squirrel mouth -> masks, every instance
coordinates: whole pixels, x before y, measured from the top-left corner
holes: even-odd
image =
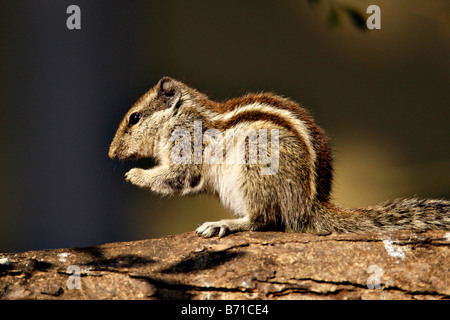
[[[128,158],[125,160],[129,160],[133,162],[133,167],[137,168],[141,168],[148,169],[153,167],[157,165],[157,163],[155,159],[151,158],[145,158],[137,157],[135,158]]]
[[[138,155],[134,153],[134,154],[129,155],[126,159],[127,160],[137,160],[141,158],[137,156]]]

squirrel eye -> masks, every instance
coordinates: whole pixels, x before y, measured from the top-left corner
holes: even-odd
[[[133,126],[135,124],[140,120],[141,116],[141,114],[137,112],[136,113],[132,113],[129,118],[129,127]]]
[[[166,91],[168,92],[164,92],[164,96],[168,98],[170,98],[174,96],[174,91]]]

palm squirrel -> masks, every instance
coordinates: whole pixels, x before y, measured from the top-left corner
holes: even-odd
[[[330,202],[333,172],[331,150],[326,136],[305,109],[288,99],[268,93],[250,94],[220,103],[212,101],[205,95],[179,81],[165,76],[135,103],[122,120],[109,149],[109,157],[123,159],[154,158],[159,164],[149,169],[134,168],[126,173],[126,180],[137,186],[165,195],[209,193],[218,195],[222,204],[234,214],[237,218],[204,223],[196,229],[196,233],[205,237],[217,236],[222,237],[229,233],[248,230],[278,230],[300,232],[328,233],[389,231],[403,229],[450,229],[450,201],[426,199],[399,199],[371,207],[354,209],[340,207]]]

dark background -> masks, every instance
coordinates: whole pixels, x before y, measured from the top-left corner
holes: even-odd
[[[333,197],[336,202],[350,206],[365,206],[391,198],[411,196],[449,198],[450,158],[449,148],[450,6],[447,0],[323,1],[137,1],[14,1],[0,0],[0,245],[0,253],[48,248],[98,245],[107,242],[142,239],[193,230],[201,223],[230,216],[215,199],[209,196],[162,198],[125,183],[123,174],[134,165],[110,160],[107,156],[109,144],[123,115],[138,97],[165,75],[172,76],[206,93],[214,100],[222,100],[252,91],[272,91],[291,98],[306,106],[329,134],[335,153],[336,175]],[[381,7],[381,30],[363,31],[343,12],[338,11],[340,20],[337,26],[331,26],[329,16],[333,9],[342,4],[352,8],[366,19],[366,7],[375,3]],[[66,8],[74,3],[81,8],[81,30],[68,30]]]

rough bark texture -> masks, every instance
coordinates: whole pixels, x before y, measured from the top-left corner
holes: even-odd
[[[114,243],[85,248],[60,249],[0,254],[0,299],[7,299],[450,299],[449,265],[450,257],[450,232],[442,231],[413,232],[408,230],[384,234],[366,234],[320,235],[272,232],[245,232],[231,235],[221,239],[215,238],[205,239],[189,233],[148,240]],[[79,276],[67,267],[71,266],[80,271]]]

